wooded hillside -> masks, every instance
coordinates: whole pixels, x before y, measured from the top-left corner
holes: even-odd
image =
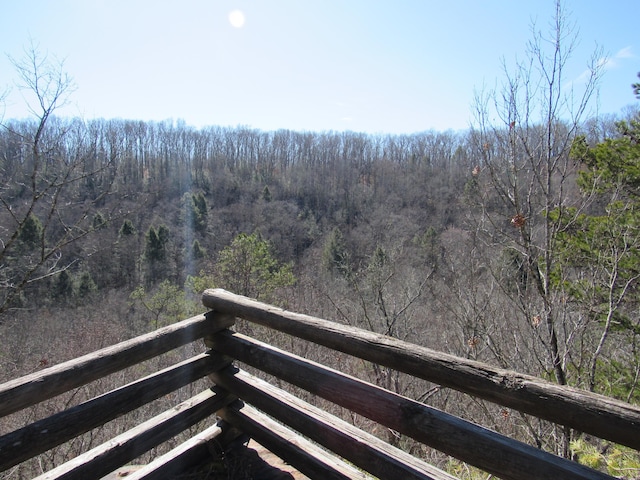
[[[561,71],[549,72],[549,108],[533,118],[521,102],[530,83],[507,83],[497,124],[479,102],[477,125],[467,131],[423,132],[410,135],[371,135],[353,132],[260,131],[241,126],[195,129],[183,123],[56,118],[54,114],[59,92],[40,96],[42,108],[33,120],[5,120],[0,135],[0,241],[0,314],[2,381],[202,311],[198,298],[203,289],[218,287],[437,349],[638,403],[640,374],[638,296],[640,232],[638,210],[638,149],[640,122],[637,111],[620,118],[589,118],[585,103],[572,110],[558,91]],[[614,460],[605,454],[613,446],[591,445],[588,438],[484,404],[438,386],[407,383],[401,375],[374,364],[355,362],[347,368],[390,390],[455,412],[543,448],[587,461],[599,452],[598,468],[638,467],[638,456],[620,448]],[[411,445],[389,432],[392,443],[411,449]],[[36,85],[46,72],[30,71]],[[337,359],[317,358],[329,365]],[[544,66],[546,57],[533,57]]]

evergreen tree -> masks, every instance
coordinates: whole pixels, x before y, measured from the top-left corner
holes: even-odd
[[[107,223],[103,214],[99,212],[94,215],[93,220],[93,229],[96,230],[101,229],[107,226]]]
[[[130,219],[125,219],[120,229],[119,234],[121,236],[130,236],[134,234],[136,230],[133,224]]]
[[[589,351],[587,379],[589,390],[600,390],[609,383],[607,374],[600,374],[600,370],[608,371],[609,361],[605,359],[606,346],[611,336],[620,331],[628,340],[626,357],[631,370],[637,369],[640,362],[634,346],[640,334],[640,320],[637,315],[637,306],[640,302],[640,114],[630,121],[618,123],[619,137],[609,139],[590,147],[584,137],[579,137],[572,146],[571,155],[587,168],[580,173],[578,183],[584,192],[599,195],[599,201],[590,213],[579,213],[572,209],[564,211],[558,208],[550,212],[549,217],[564,226],[556,239],[560,267],[554,271],[556,283],[564,289],[593,327],[590,336],[596,339]],[[618,349],[617,358],[625,356],[625,349]]]
[[[206,249],[203,248],[201,244],[198,240],[194,240],[193,245],[192,243],[191,251],[193,255],[193,258],[197,259],[201,259],[205,257],[206,255]]]
[[[81,273],[79,280],[77,292],[80,299],[85,299],[91,294],[97,290],[97,287],[94,281],[89,272],[85,271]]]
[[[147,259],[151,262],[160,262],[165,260],[166,256],[166,248],[169,237],[169,229],[164,225],[160,225],[157,229],[152,226],[148,230],[146,238],[146,245],[145,254]]]
[[[39,219],[32,213],[27,216],[18,235],[19,242],[23,245],[25,249],[33,249],[40,246],[42,240],[43,226]]]
[[[423,235],[417,235],[414,238],[414,242],[420,249],[420,253],[424,258],[426,264],[434,269],[438,269],[438,263],[441,251],[441,246],[439,242],[437,230],[433,227],[428,227]]]
[[[265,186],[262,193],[262,198],[265,202],[269,202],[272,200],[272,196],[269,188],[267,187],[269,186]]]
[[[116,243],[113,256],[117,273],[114,277],[114,287],[131,286],[138,284],[137,272],[139,251],[138,237],[135,235],[136,230],[131,220],[125,219],[119,231],[119,237]]]
[[[350,258],[342,232],[337,226],[332,231],[325,243],[322,260],[326,270],[330,272],[336,272],[347,277],[350,271]]]
[[[202,192],[194,194],[185,194],[184,198],[185,212],[187,224],[195,231],[200,233],[204,233],[208,225],[208,209],[206,199]]]
[[[69,274],[67,270],[62,270],[58,275],[53,287],[52,297],[58,302],[65,302],[72,297],[73,293],[73,283],[71,275]]]
[[[170,233],[169,229],[164,225],[160,225],[157,229],[151,225],[146,236],[145,258],[147,262],[148,270],[147,282],[153,282],[165,276],[168,269],[167,261],[168,259],[167,250]]]
[[[194,226],[197,232],[203,232],[206,230],[208,223],[208,209],[205,197],[201,192],[192,197],[193,201],[195,216]]]

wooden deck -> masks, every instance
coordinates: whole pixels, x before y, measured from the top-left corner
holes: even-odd
[[[228,471],[234,473],[233,478],[259,479],[268,480],[310,480],[293,467],[287,464],[277,456],[252,439],[246,446],[236,448],[228,457]]]
[[[250,440],[247,444],[240,444],[226,454],[225,458],[221,459],[216,454],[211,456],[210,460],[197,467],[187,470],[169,480],[227,480],[231,479],[238,480],[311,480],[254,440]],[[101,480],[121,480],[125,478],[129,478],[144,466],[140,465],[127,465],[106,476]]]

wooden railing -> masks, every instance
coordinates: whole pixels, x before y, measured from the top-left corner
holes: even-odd
[[[383,479],[452,479],[452,476],[362,430],[241,369],[233,361],[246,364],[392,430],[499,477],[509,479],[590,479],[613,478],[569,460],[561,458],[457,417],[228,329],[238,318],[453,389],[628,447],[640,450],[640,408],[596,394],[557,385],[511,371],[503,370],[348,326],[283,310],[218,289],[205,291],[202,302],[211,311],[151,333],[0,385],[0,417],[4,417],[204,337],[210,350],[111,391],[33,422],[0,437],[0,471],[10,472],[17,465],[206,376],[214,385],[176,406],[42,474],[40,478],[100,478],[197,423],[209,419],[210,426],[126,478],[166,478],[208,457],[212,441],[222,450],[242,431],[309,477],[323,479],[368,478],[368,474]]]

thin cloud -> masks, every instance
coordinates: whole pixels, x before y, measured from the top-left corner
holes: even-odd
[[[610,69],[618,67],[623,59],[636,58],[630,45],[619,50],[616,54],[611,57],[603,57],[598,61],[598,65],[603,67],[606,69]]]
[[[598,59],[596,63],[596,67],[606,70],[610,70],[616,68],[618,68],[625,59],[629,59],[636,58],[631,46],[628,46],[621,49],[612,56],[605,56]],[[584,83],[588,80],[591,75],[591,70],[586,69],[572,81],[567,84],[567,86]]]
[[[635,56],[630,45],[618,51],[614,57],[615,58],[621,59],[626,58],[635,58]]]

